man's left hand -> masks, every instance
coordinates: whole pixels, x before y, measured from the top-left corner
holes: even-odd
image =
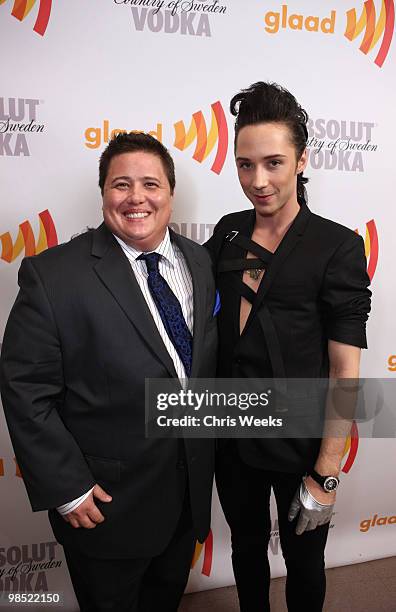
[[[302,481],[300,486],[297,490],[290,507],[288,517],[289,521],[293,521],[299,513],[299,517],[296,528],[296,534],[300,535],[305,531],[313,530],[317,527],[330,521],[332,517],[336,494],[335,492],[327,493],[320,488],[312,478],[308,477]]]
[[[112,497],[97,484],[96,483],[92,490],[86,499],[73,510],[65,515],[63,515],[63,519],[67,522],[74,528],[81,528],[92,529],[105,520],[105,518],[95,503],[95,498],[99,499],[102,502],[108,503],[112,501]]]

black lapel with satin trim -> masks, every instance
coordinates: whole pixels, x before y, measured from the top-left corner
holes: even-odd
[[[192,245],[181,236],[170,229],[171,240],[175,243],[182,253],[186,260],[191,275],[193,286],[193,304],[194,312],[193,316],[194,320],[193,329],[193,352],[192,359],[191,378],[196,378],[201,357],[204,334],[205,328],[206,306],[205,302],[206,298],[206,286],[205,271],[196,257]]]
[[[123,252],[121,247],[103,223],[93,232],[92,255],[100,259],[94,268],[97,275],[113,296],[148,347],[162,362],[168,371],[171,377],[178,377],[173,362],[164,344],[127,258]]]
[[[272,259],[268,270],[264,275],[257,292],[257,295],[251,310],[249,316],[242,334],[243,335],[247,329],[269,290],[280,268],[301,239],[312,214],[306,204],[300,205],[300,210],[275,252]]]

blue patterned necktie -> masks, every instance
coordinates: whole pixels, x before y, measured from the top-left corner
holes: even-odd
[[[192,360],[192,336],[185,321],[179,301],[166,281],[159,271],[158,267],[158,263],[161,256],[157,253],[153,252],[148,254],[142,254],[137,258],[145,261],[148,273],[148,286],[167,333],[175,348],[183,364],[187,378],[190,377]]]

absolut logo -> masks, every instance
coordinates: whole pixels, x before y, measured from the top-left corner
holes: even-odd
[[[195,223],[188,223],[184,222],[176,223],[173,222],[168,225],[176,232],[192,240],[201,244],[208,240],[212,235],[215,224]]]
[[[209,19],[207,15],[198,15],[195,13],[189,13],[173,14],[171,10],[157,11],[153,9],[149,11],[145,8],[139,9],[136,7],[132,7],[132,13],[134,26],[137,31],[149,30],[154,33],[163,32],[170,34],[178,33],[184,35],[212,37]]]
[[[29,145],[31,133],[42,133],[45,129],[43,124],[37,123],[40,100],[36,99],[14,98],[0,98],[0,156],[31,156]]]
[[[320,169],[356,172],[364,172],[365,153],[377,152],[378,145],[373,143],[372,139],[375,126],[374,122],[351,121],[321,118],[308,121],[308,130],[309,136],[307,144],[310,164],[313,169]]]
[[[49,577],[48,572],[62,567],[62,561],[56,558],[56,549],[58,545],[54,540],[50,542],[42,542],[30,544],[14,545],[7,548],[3,547],[0,548],[0,595],[4,592],[47,592],[49,589],[48,581]]]
[[[213,16],[226,15],[227,7],[220,4],[219,0],[212,0],[212,2],[195,2],[188,0],[113,0],[116,5],[130,5],[133,24],[136,31],[142,31],[147,30],[154,33],[176,34],[203,37],[212,37]]]

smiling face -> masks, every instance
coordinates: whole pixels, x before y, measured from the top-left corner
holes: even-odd
[[[140,251],[150,251],[155,249],[160,243],[164,237],[172,210],[172,196],[170,186],[160,158],[154,154],[144,151],[138,151],[130,153],[123,153],[112,158],[108,170],[103,191],[103,213],[104,221],[109,230],[121,239],[127,244]]]
[[[291,134],[287,125],[280,123],[262,123],[260,124],[248,125],[240,129],[237,138],[235,154],[239,180],[245,194],[255,208],[257,215],[264,217],[277,215],[282,211],[297,212],[299,208],[297,200],[297,174],[304,170],[307,162],[306,152],[297,160],[296,150],[291,138]]]

